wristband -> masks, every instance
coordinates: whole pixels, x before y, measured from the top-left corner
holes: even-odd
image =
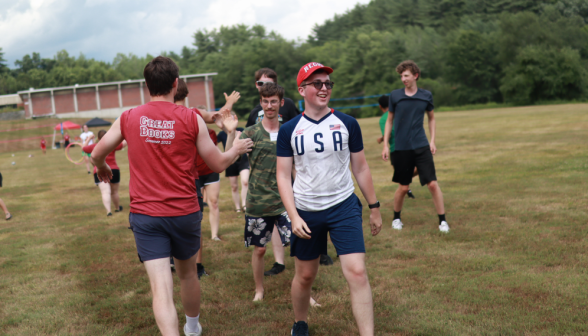
[[[380,208],[380,203],[379,201],[375,202],[377,203],[371,204],[368,205],[369,209]]]

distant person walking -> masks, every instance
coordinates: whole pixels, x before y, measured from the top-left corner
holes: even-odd
[[[46,142],[44,138],[45,137],[41,137],[40,146],[42,150],[43,154],[46,154]]]
[[[64,135],[64,148],[68,148],[67,147],[70,143],[70,137],[68,133],[66,132]]]
[[[12,216],[8,210],[6,205],[5,204],[1,198],[0,201],[0,208],[4,211],[6,220],[10,220],[12,217]],[[0,172],[0,187],[2,187],[2,183],[3,177],[2,179],[2,175]]]
[[[197,275],[196,254],[200,247],[202,213],[199,208],[193,171],[195,150],[216,173],[226,169],[238,155],[248,152],[252,144],[251,140],[237,140],[232,150],[222,153],[214,145],[206,131],[206,125],[200,116],[188,108],[174,104],[174,97],[178,86],[179,68],[170,58],[159,56],[150,61],[144,69],[144,76],[151,98],[151,102],[124,112],[113,124],[111,128],[92,152],[92,159],[98,170],[98,179],[108,182],[112,177],[112,173],[104,158],[124,140],[128,141],[130,177],[129,188],[131,201],[129,221],[134,234],[139,256],[143,262],[150,281],[155,319],[161,333],[165,336],[179,336],[177,311],[173,299],[173,280],[169,262],[170,255],[174,256],[177,274],[180,280],[182,306],[186,316],[186,323],[183,329],[185,335],[200,336],[203,332],[199,322],[200,312],[200,283]]]
[[[382,155],[382,159],[387,161],[390,155],[389,142],[391,131],[395,130],[395,149],[393,153],[394,176],[392,181],[400,184],[394,195],[394,218],[392,224],[392,229],[401,230],[403,226],[400,216],[405,196],[409,190],[409,186],[412,181],[415,168],[418,170],[420,182],[422,186],[426,185],[431,193],[439,220],[439,230],[445,233],[449,232],[449,226],[446,220],[443,195],[437,181],[433,156],[437,151],[435,143],[436,137],[436,123],[434,115],[433,98],[431,92],[417,87],[417,82],[421,73],[419,68],[415,62],[409,60],[401,63],[397,66],[396,70],[406,88],[392,91],[389,100],[389,113],[385,128]],[[430,135],[430,144],[427,138],[423,124],[425,114],[427,115]]]
[[[124,208],[120,205],[119,196],[120,171],[115,158],[115,152],[123,149],[126,145],[126,141],[124,141],[115,148],[116,149],[106,156],[106,163],[108,164],[112,171],[113,176],[109,183],[103,183],[98,179],[96,166],[94,169],[94,182],[101,192],[103,204],[107,212],[107,216],[112,216],[111,207],[111,203],[114,203],[115,212],[121,212]],[[93,140],[94,136],[93,134],[85,139],[82,149],[84,153],[91,154],[97,144],[88,145],[89,142]],[[106,133],[105,129],[98,132],[98,140],[99,142]]]
[[[83,128],[82,126],[83,131],[80,136],[82,143],[86,143],[88,144],[86,145],[91,145],[94,143],[93,139],[94,133],[88,130],[88,126],[83,124]],[[88,174],[91,174],[91,169],[90,154],[86,153],[82,151],[83,160],[84,160]],[[91,136],[93,137],[87,142],[85,141]]]

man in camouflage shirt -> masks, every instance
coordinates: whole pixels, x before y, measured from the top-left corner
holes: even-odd
[[[276,176],[276,166],[277,158],[276,153],[278,132],[281,125],[278,118],[279,109],[284,103],[284,88],[274,83],[267,83],[260,88],[260,103],[264,111],[264,117],[261,122],[245,129],[239,138],[244,139],[248,138],[253,140],[254,144],[252,151],[248,154],[251,168],[248,191],[246,201],[246,219],[244,235],[246,248],[253,245],[252,265],[256,288],[254,301],[259,301],[263,299],[264,255],[266,251],[266,244],[271,241],[274,224],[278,228],[283,246],[288,246],[290,242],[291,230],[291,223],[278,191]],[[229,150],[235,136],[235,132],[230,132],[227,141],[227,150]]]

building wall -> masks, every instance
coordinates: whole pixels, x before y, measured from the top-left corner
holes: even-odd
[[[114,85],[112,86],[104,86],[99,88],[100,105],[100,109],[104,109],[115,108],[120,107],[119,102],[118,90],[118,86]]]
[[[128,107],[137,106],[142,104],[141,99],[140,92],[140,88],[139,84],[128,84],[126,85],[121,85],[121,91],[123,106]]]
[[[54,91],[54,97],[55,107],[56,113],[62,113],[75,112],[75,109],[73,95],[73,89],[71,90]]]
[[[40,92],[38,93],[32,93],[31,98],[33,106],[33,111],[34,115],[45,115],[52,114],[52,109],[51,96],[50,92]]]
[[[200,105],[207,106],[206,98],[205,83],[202,79],[198,78],[192,80],[188,79],[187,83],[188,91],[189,91],[188,98],[188,103],[189,107],[196,107]],[[215,109],[213,89],[211,79],[208,84],[209,88],[209,97],[211,111]]]
[[[95,88],[84,88],[80,89],[76,89],[77,93],[78,111],[86,111],[97,110],[96,97]],[[34,114],[36,115],[36,111]]]

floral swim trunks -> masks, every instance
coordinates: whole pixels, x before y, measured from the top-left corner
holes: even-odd
[[[291,222],[286,211],[281,214],[276,216],[256,217],[245,216],[245,228],[244,233],[245,247],[248,247],[252,245],[260,247],[265,247],[267,243],[271,241],[274,225],[276,225],[281,238],[282,244],[284,247],[289,246],[292,233]]]

